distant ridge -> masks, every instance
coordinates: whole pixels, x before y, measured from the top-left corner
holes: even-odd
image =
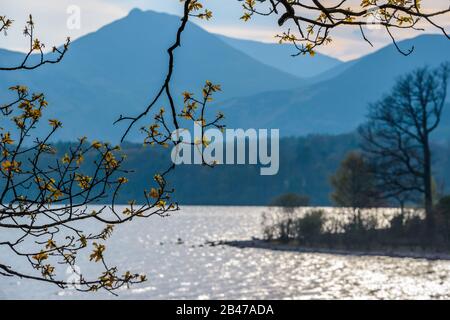
[[[222,40],[233,47],[247,54],[253,58],[261,62],[293,75],[303,78],[308,78],[316,76],[331,69],[343,64],[340,60],[318,53],[314,57],[308,56],[303,56],[293,57],[292,55],[298,52],[294,45],[273,43],[264,43],[251,40],[247,40],[237,39],[219,35]]]

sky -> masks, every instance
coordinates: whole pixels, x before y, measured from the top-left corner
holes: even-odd
[[[6,15],[14,20],[14,26],[8,33],[8,37],[0,37],[0,47],[12,50],[25,51],[27,47],[27,43],[21,33],[28,16],[31,12],[36,24],[36,31],[42,41],[50,48],[54,45],[61,45],[67,36],[75,39],[85,34],[95,31],[106,24],[126,16],[132,8],[137,8],[181,15],[182,11],[182,5],[179,0],[2,0],[0,15]],[[239,19],[242,14],[241,3],[237,0],[202,0],[203,5],[214,12],[214,17],[211,21],[202,22],[197,19],[192,20],[208,31],[238,38],[251,39],[266,42],[276,42],[275,35],[280,32],[275,19],[271,17],[259,17],[246,23]],[[367,35],[375,46],[373,47],[361,39],[359,29],[346,27],[333,34],[333,44],[322,48],[317,51],[346,61],[357,58],[380,48],[390,43],[390,39],[387,34],[378,30],[368,30]],[[432,9],[448,7],[450,0],[422,0],[422,8]],[[412,38],[420,33],[409,30],[397,34],[398,39]],[[450,17],[448,15],[437,21],[450,29]],[[439,32],[434,29],[427,29],[426,32]],[[355,0],[358,4],[361,0]],[[80,19],[72,19],[79,16]]]

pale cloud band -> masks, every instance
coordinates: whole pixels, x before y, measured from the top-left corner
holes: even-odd
[[[67,36],[74,39],[98,29],[106,24],[126,16],[131,9],[136,8],[170,13],[179,15],[182,9],[179,0],[73,0],[2,0],[1,15],[6,15],[15,20],[15,26],[9,33],[11,37],[1,37],[0,48],[23,51],[28,47],[22,34],[22,28],[29,13],[32,13],[37,24],[37,31],[41,36],[41,40],[49,45],[62,44]],[[208,31],[238,38],[251,39],[266,42],[275,42],[275,36],[279,31],[274,19],[260,17],[249,23],[243,23],[239,18],[242,13],[240,3],[236,0],[204,0],[204,4],[214,12],[214,20],[209,22],[196,22]],[[389,38],[383,34],[374,30],[367,33],[374,45],[373,48],[362,40],[358,30],[347,28],[335,33],[333,37],[333,45],[321,48],[321,52],[343,60],[353,59],[378,49],[390,42]],[[67,21],[70,16],[69,6],[78,6],[82,11],[80,28],[67,28]],[[426,8],[442,8],[448,5],[448,0],[424,0],[422,6]],[[398,33],[398,39],[408,38],[418,34],[414,31],[408,30]],[[448,17],[442,17],[438,22],[447,26],[450,24]],[[437,30],[426,30],[432,32]]]

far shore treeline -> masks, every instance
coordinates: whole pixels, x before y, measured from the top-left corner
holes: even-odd
[[[342,161],[349,152],[360,150],[360,136],[356,133],[340,135],[312,135],[305,137],[281,138],[280,143],[280,172],[274,176],[259,176],[259,165],[219,165],[213,168],[199,165],[182,165],[177,167],[168,178],[168,182],[176,189],[173,197],[178,203],[186,205],[269,205],[277,196],[288,193],[294,193],[306,195],[310,198],[310,204],[316,206],[332,206],[330,196],[332,189],[330,178],[336,171]],[[155,174],[165,170],[170,159],[170,150],[158,147],[151,147],[133,143],[124,143],[121,147],[123,152],[127,157],[123,167],[131,171],[128,175],[129,180],[134,182],[125,185],[120,195],[119,202],[127,203],[130,198],[139,202],[143,200],[143,189],[149,189]],[[437,192],[444,194],[449,192],[450,176],[450,140],[446,141],[440,139],[438,143],[433,143],[433,176],[437,186]],[[61,142],[55,144],[56,151],[62,156],[74,143]],[[104,199],[104,203],[108,203],[108,199]]]

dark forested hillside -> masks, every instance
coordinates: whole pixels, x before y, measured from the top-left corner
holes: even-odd
[[[329,198],[331,190],[329,178],[335,171],[348,152],[360,148],[357,134],[348,134],[335,136],[318,135],[298,138],[285,138],[280,141],[280,170],[278,174],[273,176],[260,176],[259,167],[254,165],[219,165],[214,168],[197,165],[180,165],[169,175],[168,180],[175,188],[175,200],[182,204],[203,205],[268,205],[272,199],[281,194],[292,192],[308,195],[313,205],[331,205]],[[126,202],[130,199],[143,200],[143,190],[152,187],[154,174],[162,171],[170,165],[170,159],[169,150],[157,147],[144,147],[139,144],[124,143],[122,147],[123,152],[127,155],[126,168],[133,171],[128,177],[131,182],[122,190],[119,201]],[[450,143],[443,145],[435,146],[435,171],[434,176],[439,186],[448,186],[450,181]],[[60,144],[56,147],[62,155],[69,144]]]

